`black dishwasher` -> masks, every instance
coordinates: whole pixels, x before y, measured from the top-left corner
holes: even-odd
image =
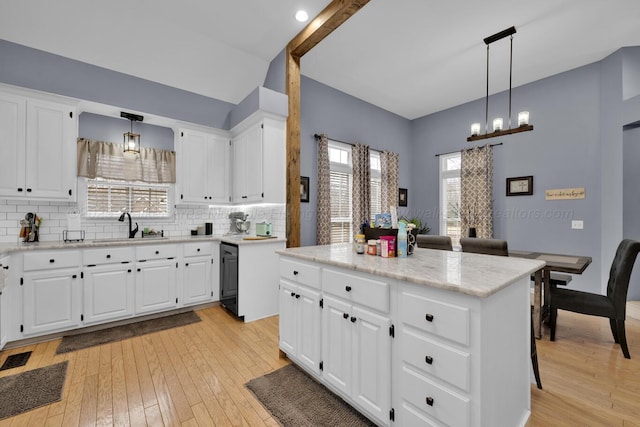
[[[223,242],[220,246],[220,303],[227,309],[238,316],[238,246]]]

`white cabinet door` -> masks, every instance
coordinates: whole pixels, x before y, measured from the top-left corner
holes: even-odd
[[[24,274],[23,299],[24,297],[23,318],[24,335],[38,335],[60,330],[67,330],[80,326],[81,288],[80,274],[78,269],[59,269],[57,270],[44,270],[37,272]]]
[[[183,305],[191,305],[210,301],[212,298],[212,258],[208,257],[188,257],[184,259],[183,278]]]
[[[25,150],[24,146],[26,125],[26,102],[24,98],[7,94],[0,93],[0,153],[3,153],[0,157],[0,196],[16,196],[23,195],[25,191],[24,185],[25,173]]]
[[[43,101],[27,100],[26,159],[26,196],[49,199],[75,200],[75,191],[76,163],[75,114],[74,109],[66,105]]]
[[[85,270],[84,285],[84,324],[100,323],[133,316],[133,310],[135,279],[135,275],[133,271],[133,265],[126,266],[118,265],[106,265],[102,266],[89,267]]]
[[[160,311],[170,309],[177,306],[176,284],[176,275],[177,265],[175,260],[161,260],[157,261],[149,261],[137,264],[137,269],[135,287],[136,287],[135,310],[136,314],[146,313]]]
[[[297,306],[295,297],[297,289],[297,286],[289,282],[281,280],[279,294],[279,345],[281,350],[287,354],[295,357],[298,351],[297,338],[298,322],[296,310]]]
[[[384,423],[388,423],[389,413],[391,402],[391,354],[390,319],[354,305],[351,314],[356,319],[354,323],[353,352],[353,378],[352,397],[362,406]]]
[[[207,179],[207,170],[209,166],[209,135],[205,133],[191,130],[180,130],[181,134],[181,143],[178,155],[181,159],[181,187],[180,202],[189,203],[206,203],[208,200],[209,187]]]
[[[320,292],[303,286],[299,286],[296,295],[296,303],[298,307],[297,323],[298,325],[298,357],[299,361],[312,371],[319,375],[320,374],[321,342],[321,323]]]
[[[351,306],[339,300],[325,295],[324,298],[324,307],[322,315],[322,340],[323,378],[329,383],[347,395],[351,395],[352,383],[352,341]]]
[[[228,204],[230,200],[230,145],[229,140],[218,136],[212,136],[209,148],[209,154],[208,179],[210,187],[210,202],[217,203],[224,203]]]
[[[262,201],[263,195],[263,159],[262,122],[254,125],[240,134],[232,140],[233,154],[233,202],[240,203]]]

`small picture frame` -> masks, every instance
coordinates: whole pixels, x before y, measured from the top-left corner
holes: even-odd
[[[406,207],[408,204],[408,190],[404,188],[399,188],[399,196],[398,205],[401,207]]]
[[[308,203],[309,201],[309,177],[300,176],[300,201],[303,202]]]
[[[524,176],[520,177],[506,178],[506,196],[533,195],[533,176]]]

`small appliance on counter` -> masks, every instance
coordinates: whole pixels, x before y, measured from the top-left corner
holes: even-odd
[[[267,237],[271,237],[273,233],[272,230],[272,223],[267,222],[263,221],[264,222],[256,223],[256,236]]]
[[[42,222],[42,218],[37,216],[34,212],[30,212],[25,215],[25,219],[20,221],[21,228],[19,236],[23,242],[39,242],[39,229]]]
[[[230,230],[228,234],[248,234],[250,227],[250,221],[246,221],[249,215],[242,212],[232,212],[228,214],[231,221],[230,226]]]

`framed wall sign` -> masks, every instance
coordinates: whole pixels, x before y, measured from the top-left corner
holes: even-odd
[[[506,196],[531,195],[533,194],[533,176],[526,176],[520,177],[506,178]]]
[[[399,201],[398,203],[400,207],[406,207],[408,202],[408,191],[407,189],[399,188]]]
[[[309,177],[300,176],[300,201],[308,203],[309,201]]]

